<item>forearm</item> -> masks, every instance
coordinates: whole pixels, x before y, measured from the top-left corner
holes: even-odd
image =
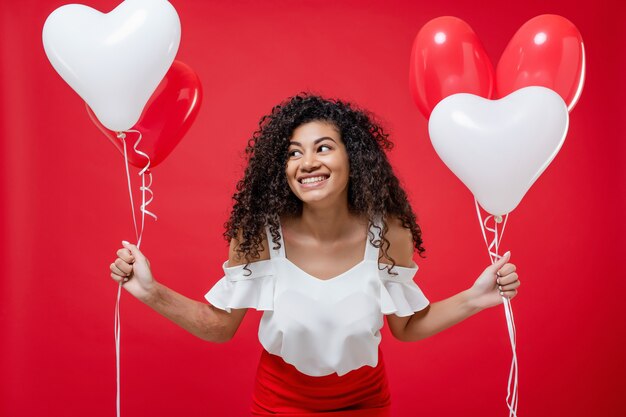
[[[193,300],[186,297],[155,281],[155,288],[151,295],[140,301],[142,301],[157,312],[191,333],[196,336],[204,340],[219,343],[226,342],[232,337],[229,333],[223,319],[222,314],[214,307],[208,304]]]
[[[415,341],[427,338],[448,328],[466,319],[482,310],[471,302],[472,298],[468,290],[459,293],[447,299],[432,304],[424,310],[415,313],[408,321],[404,330],[402,339],[405,341]]]

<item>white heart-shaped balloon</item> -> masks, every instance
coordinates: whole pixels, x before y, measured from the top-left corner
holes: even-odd
[[[434,109],[429,120],[429,132],[432,143],[439,156],[453,173],[467,186],[484,209],[494,215],[503,215],[512,211],[519,203],[527,191],[554,158],[564,142],[569,122],[567,107],[559,95],[548,88],[532,86],[520,89],[499,100],[490,100],[470,94],[457,94],[446,97]]]
[[[129,129],[137,122],[145,105],[174,60],[180,41],[180,20],[173,6],[167,0],[126,0],[109,13],[105,14],[86,6],[75,4],[65,5],[55,10],[46,20],[43,30],[43,42],[45,51],[54,68],[61,76],[88,104],[102,124],[113,131],[123,131]]]

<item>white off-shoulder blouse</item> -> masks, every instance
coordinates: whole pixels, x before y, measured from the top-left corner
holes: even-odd
[[[280,249],[271,249],[271,259],[249,263],[246,271],[243,265],[228,267],[226,261],[223,266],[225,276],[214,285],[205,297],[211,305],[229,312],[233,308],[251,308],[264,311],[258,332],[260,343],[270,353],[282,357],[284,361],[294,366],[301,372],[310,376],[322,376],[336,373],[340,376],[366,365],[374,367],[378,364],[378,348],[381,338],[380,330],[383,325],[383,315],[408,316],[426,307],[430,303],[413,280],[418,268],[416,264],[411,268],[395,266],[390,274],[387,268],[379,269],[378,258],[379,249],[373,246],[368,239],[363,260],[347,271],[330,279],[322,280],[305,272],[286,258],[281,230],[281,245]],[[376,235],[376,229],[370,226],[370,231]],[[268,240],[271,248],[271,237],[268,231]]]

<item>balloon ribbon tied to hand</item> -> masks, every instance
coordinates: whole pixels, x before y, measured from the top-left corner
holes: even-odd
[[[509,410],[509,417],[517,417],[518,393],[518,368],[516,350],[516,332],[511,300],[502,295],[503,304],[512,351],[512,361],[508,379],[506,403]],[[501,258],[499,251],[500,243],[503,236],[508,218],[508,214],[501,216],[488,215],[483,220],[478,202],[475,199],[475,204],[478,218],[482,233],[492,264]],[[489,226],[490,221],[493,221],[493,227]],[[489,242],[488,235],[493,238]]]
[[[157,220],[157,216],[153,213],[145,208],[153,201],[154,195],[151,189],[152,181],[152,176],[150,170],[150,157],[145,153],[137,149],[138,146],[142,139],[141,133],[135,129],[117,133],[118,138],[122,142],[129,194],[134,228],[138,248],[140,247],[145,223],[145,216],[147,215]],[[140,190],[142,193],[142,203],[140,207],[141,217],[141,226],[139,230],[137,224],[128,160],[126,141],[126,133],[134,132],[139,135],[133,146],[134,152],[148,160],[139,173],[141,177],[142,183]],[[120,337],[121,333],[120,314],[120,307],[121,289],[124,281],[120,281],[118,288],[115,310],[114,327],[116,355],[116,377],[117,381],[116,400],[116,405],[117,417],[121,416],[120,409],[120,388],[121,384],[120,371]],[[146,175],[148,175],[148,183],[146,186]],[[146,201],[146,193],[150,194]]]

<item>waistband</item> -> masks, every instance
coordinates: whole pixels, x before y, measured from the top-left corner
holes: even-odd
[[[302,374],[292,365],[286,363],[281,357],[262,351],[257,371],[251,411],[253,416],[264,416],[305,417],[325,415],[336,417],[389,417],[390,403],[390,393],[382,353],[379,346],[377,367],[364,366],[341,376],[334,374],[318,377]]]

